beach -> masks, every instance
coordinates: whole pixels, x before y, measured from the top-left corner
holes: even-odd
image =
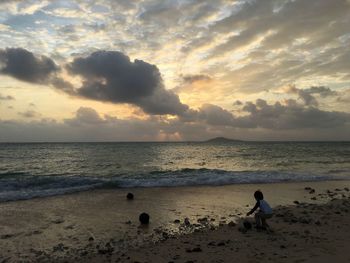
[[[0,242],[2,262],[185,262],[328,262],[332,259],[336,262],[350,262],[350,251],[346,249],[350,243],[349,233],[350,229],[349,217],[350,203],[349,181],[323,181],[315,182],[261,184],[243,184],[219,186],[172,187],[117,189],[100,189],[58,196],[0,203]],[[245,215],[255,204],[253,194],[256,189],[262,190],[266,199],[274,209],[274,217],[269,221],[271,232],[258,232],[254,229],[246,231],[241,227]],[[141,228],[137,217],[143,212],[150,214],[150,225]],[[135,196],[134,200],[127,200],[125,195],[131,191]],[[184,224],[184,219],[188,218],[189,224]],[[253,221],[252,215],[249,220]]]

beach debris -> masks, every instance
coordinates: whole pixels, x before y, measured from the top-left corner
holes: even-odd
[[[150,216],[146,213],[144,212],[140,214],[139,219],[140,223],[143,224],[149,224],[149,222]]]
[[[129,200],[133,200],[134,198],[134,197],[133,193],[131,193],[129,192],[126,197],[128,201]]]
[[[187,226],[189,226],[191,224],[189,218],[186,217],[184,220],[184,224]]]

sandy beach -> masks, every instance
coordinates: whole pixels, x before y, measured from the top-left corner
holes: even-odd
[[[274,184],[254,184],[207,187],[197,187],[114,189],[88,191],[74,194],[21,201],[0,203],[0,259],[4,262],[175,262],[327,262],[350,262],[350,252],[347,248],[350,243],[350,223],[349,219],[350,203],[349,181],[329,181],[323,182],[284,183]],[[274,207],[274,216],[269,222],[272,232],[258,232],[254,229],[246,231],[241,228],[245,215],[254,204],[253,193],[257,189],[264,191],[265,199]],[[148,227],[140,227],[138,217],[141,212],[149,212],[151,219]],[[128,201],[125,197],[129,191],[136,195],[134,200]],[[183,224],[186,217],[191,224]],[[254,221],[252,216],[247,219]]]

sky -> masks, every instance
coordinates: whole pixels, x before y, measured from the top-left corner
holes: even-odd
[[[67,141],[195,141],[220,136],[245,140],[318,140],[350,140],[350,0],[97,0],[23,1],[0,0],[0,142]]]

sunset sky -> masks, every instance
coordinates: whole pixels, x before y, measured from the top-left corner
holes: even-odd
[[[219,136],[248,140],[350,140],[350,0],[214,0],[165,0],[23,1],[0,0],[0,142],[32,141],[158,141],[201,140]]]

